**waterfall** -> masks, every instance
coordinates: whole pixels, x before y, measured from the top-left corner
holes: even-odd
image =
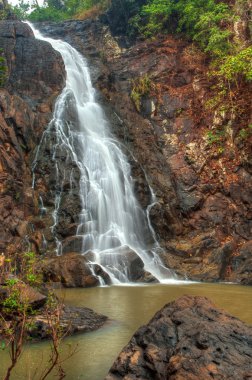
[[[53,214],[52,232],[57,228],[58,220],[58,211],[60,206],[62,189],[62,178],[57,161],[58,151],[62,152],[73,161],[78,168],[80,173],[79,187],[81,204],[81,209],[76,235],[82,239],[82,248],[80,253],[86,255],[92,272],[97,265],[108,274],[113,284],[132,281],[132,267],[130,270],[130,260],[137,260],[143,263],[144,269],[161,282],[173,277],[173,273],[162,264],[158,254],[160,248],[154,235],[154,231],[150,224],[149,213],[150,205],[146,212],[142,210],[134,194],[130,166],[125,155],[120,148],[119,142],[111,135],[108,122],[100,105],[96,102],[94,89],[91,80],[86,60],[71,46],[65,42],[44,37],[30,25],[34,32],[36,38],[49,42],[62,56],[67,74],[65,87],[56,102],[53,117],[42,139],[44,143],[48,139],[48,135],[53,131],[54,135],[54,152],[52,158],[55,162],[55,174],[58,185],[55,197],[55,208]],[[56,237],[57,249],[57,254],[61,254],[62,244]],[[70,112],[74,121],[72,122],[65,116]],[[34,162],[35,169],[39,153],[39,147]],[[70,177],[70,183],[74,180]]]

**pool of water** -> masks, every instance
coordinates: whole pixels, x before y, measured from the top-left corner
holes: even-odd
[[[148,322],[155,313],[167,303],[185,294],[198,295],[209,297],[214,303],[252,326],[252,287],[245,287],[228,284],[213,284],[183,283],[181,284],[163,284],[139,286],[118,286],[84,289],[68,289],[59,291],[59,295],[64,298],[64,302],[69,305],[89,307],[100,313],[107,315],[111,319],[102,328],[94,332],[74,336],[66,339],[62,347],[62,355],[67,355],[68,350],[77,346],[77,351],[74,356],[67,360],[63,366],[67,375],[65,380],[103,380],[114,360],[138,327]],[[12,380],[39,380],[39,374],[48,357],[49,347],[47,342],[31,344],[26,347],[19,363],[12,376]],[[9,359],[7,352],[0,350],[0,377],[1,379]],[[58,378],[52,375],[49,380]]]

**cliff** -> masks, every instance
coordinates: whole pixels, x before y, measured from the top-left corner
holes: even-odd
[[[227,103],[218,111],[209,107],[214,96],[213,84],[207,74],[208,64],[206,57],[194,46],[184,40],[171,36],[160,37],[153,41],[136,41],[132,46],[122,37],[112,36],[109,27],[98,20],[70,21],[57,24],[44,23],[38,26],[42,32],[53,37],[65,39],[87,57],[98,92],[99,100],[103,105],[115,134],[123,142],[132,167],[132,174],[135,179],[135,191],[142,206],[146,208],[152,201],[150,185],[156,195],[156,200],[151,207],[150,218],[163,250],[162,257],[166,265],[175,270],[181,278],[186,277],[199,280],[225,280],[251,284],[252,278],[252,232],[251,136],[248,127],[251,123],[251,88],[247,84],[240,89],[236,97],[238,111],[234,114]],[[15,21],[1,21],[0,26],[0,43],[4,48],[8,69],[8,77],[4,89],[0,89],[1,123],[1,174],[1,250],[14,253],[29,248],[41,253],[54,253],[55,243],[50,227],[53,223],[51,215],[57,190],[54,164],[50,160],[53,141],[42,149],[39,168],[32,168],[37,147],[52,115],[53,104],[64,84],[64,70],[60,56],[45,42],[35,40],[28,26]],[[65,193],[60,209],[60,219],[56,232],[59,239],[64,241],[63,248],[64,252],[78,251],[79,244],[75,237],[76,219],[80,205],[77,186],[68,197],[69,184],[65,183],[62,189]],[[78,170],[69,163],[65,170],[72,170],[78,183]],[[59,152],[62,169],[65,164],[64,152]],[[32,189],[33,173],[36,177],[36,188]],[[43,214],[44,206],[48,212]]]
[[[32,31],[28,25],[17,21],[0,21],[0,43],[6,60],[7,70],[4,88],[0,88],[0,179],[0,233],[1,237],[0,244],[0,252],[12,254],[38,247],[42,239],[37,229],[36,222],[39,218],[40,209],[39,200],[39,193],[32,190],[32,165],[36,149],[42,136],[44,130],[52,116],[52,111],[55,99],[63,88],[65,79],[65,72],[61,56],[51,48],[50,44],[35,39]]]
[[[208,63],[206,57],[194,45],[173,36],[160,37],[153,41],[138,41],[130,46],[123,36],[112,36],[109,27],[98,21],[87,20],[66,22],[59,24],[43,24],[39,26],[43,32],[54,37],[64,38],[85,55],[89,60],[96,87],[100,90],[99,97],[106,110],[115,134],[123,141],[129,154],[135,180],[135,190],[143,208],[151,202],[150,190],[146,178],[156,194],[156,203],[152,206],[150,214],[152,224],[164,250],[162,256],[165,263],[183,277],[201,280],[227,280],[250,284],[252,264],[251,198],[252,194],[251,167],[251,132],[243,133],[251,123],[251,85],[243,85],[235,95],[238,111],[232,112],[229,102],[224,100],[223,107],[216,109],[209,106],[216,95],[211,79],[208,75]]]

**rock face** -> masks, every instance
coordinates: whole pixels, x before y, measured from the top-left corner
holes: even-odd
[[[157,313],[151,321],[136,332],[129,343],[122,351],[110,370],[106,380],[135,379],[151,380],[155,379],[164,380],[179,380],[186,379],[190,380],[233,379],[250,379],[252,375],[252,328],[246,326],[243,322],[216,308],[208,299],[201,297],[183,296],[183,297],[167,305]]]
[[[251,124],[251,89],[245,86],[236,97],[240,112],[234,115],[228,108],[223,111],[212,110],[206,107],[214,96],[211,91],[204,56],[193,46],[182,40],[169,36],[152,41],[138,41],[131,47],[123,36],[113,38],[108,27],[98,20],[70,21],[57,24],[46,23],[39,26],[43,33],[65,39],[79,50],[90,61],[93,80],[99,90],[99,98],[111,122],[113,131],[123,142],[132,167],[132,175],[135,179],[135,190],[142,207],[146,208],[152,201],[150,185],[158,198],[149,211],[151,221],[163,249],[162,259],[167,266],[173,269],[182,277],[205,281],[228,280],[248,284],[252,282],[251,242],[252,236],[252,179],[250,145],[252,133],[243,138],[240,131]],[[62,253],[80,252],[82,241],[76,235],[80,209],[79,188],[80,173],[74,162],[66,158],[66,152],[59,148],[55,150],[56,137],[53,128],[51,135],[42,137],[44,131],[52,116],[54,101],[64,85],[65,73],[61,57],[48,43],[35,40],[29,25],[16,21],[0,21],[0,44],[4,49],[7,67],[6,83],[0,91],[0,251],[13,253],[30,249],[42,254],[55,254],[56,245],[55,236],[62,244]],[[141,96],[139,111],[131,100],[132,80],[137,80],[146,74],[151,80],[151,91]],[[58,222],[52,233],[54,223],[53,214],[59,190],[62,198],[58,207]],[[72,108],[68,107],[65,118],[74,124]],[[35,149],[43,139],[40,153],[34,166]],[[64,180],[60,185],[56,182],[56,168]],[[223,131],[222,135],[213,141],[212,137],[216,131]],[[58,159],[57,169],[51,154]],[[35,187],[31,187],[34,173]]]
[[[157,201],[150,210],[150,218],[164,251],[162,257],[165,264],[183,277],[204,281],[229,280],[248,284],[252,282],[251,252],[252,226],[252,197],[251,144],[252,134],[248,134],[246,138],[242,138],[241,129],[251,124],[252,120],[251,105],[251,88],[245,85],[236,95],[236,101],[239,106],[239,113],[233,114],[228,106],[222,111],[208,106],[216,94],[211,89],[212,84],[207,75],[206,57],[195,47],[182,40],[169,36],[152,41],[138,41],[130,47],[122,36],[118,38],[111,35],[109,27],[96,20],[70,21],[55,25],[49,23],[40,25],[42,32],[51,36],[64,38],[81,52],[89,59],[94,82],[100,91],[99,95],[111,122],[114,133],[123,141],[127,148],[133,155],[129,157],[135,182],[135,189],[139,200],[144,208],[151,202],[151,196],[146,177],[156,195]],[[150,78],[152,85],[150,91],[140,97],[140,108],[138,112],[131,99],[132,80],[137,80],[145,75]],[[211,138],[217,134],[217,139]]]
[[[30,249],[39,252],[42,248],[42,234],[37,231],[36,223],[40,213],[39,190],[32,190],[32,164],[34,157],[34,152],[48,123],[52,116],[52,110],[55,99],[62,89],[65,81],[65,71],[61,57],[48,43],[36,40],[30,27],[19,21],[8,20],[0,22],[0,42],[6,62],[7,70],[4,88],[0,88],[0,214],[0,252],[14,253]]]

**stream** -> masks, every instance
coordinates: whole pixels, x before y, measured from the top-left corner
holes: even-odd
[[[128,342],[137,328],[148,322],[159,309],[167,303],[185,294],[207,296],[218,306],[252,326],[252,288],[229,284],[217,284],[189,283],[175,283],[170,285],[160,284],[140,286],[132,286],[128,285],[122,286],[100,287],[85,289],[66,289],[57,291],[66,304],[89,307],[100,313],[107,315],[111,319],[102,328],[94,332],[72,336],[65,339],[62,349],[62,356],[66,355],[73,348],[77,346],[77,353],[63,364],[66,374],[66,380],[103,380],[113,362],[121,350]],[[41,369],[46,362],[49,350],[48,342],[28,344],[12,376],[12,380],[36,380],[40,378],[35,373],[36,368]],[[1,355],[0,377],[2,376],[9,360],[8,353],[2,350]],[[55,379],[53,375],[49,379]]]

